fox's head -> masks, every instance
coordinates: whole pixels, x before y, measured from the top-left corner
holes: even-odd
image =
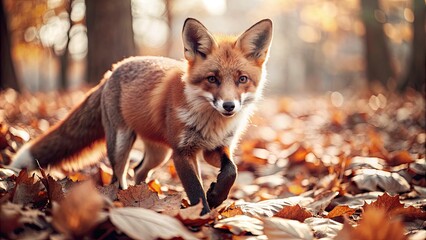
[[[264,84],[265,72],[264,66],[268,57],[268,53],[272,38],[272,21],[268,19],[263,20],[255,24],[238,37],[215,37],[198,21],[189,17],[185,22],[182,33],[184,48],[184,55],[188,63],[188,68],[185,78],[186,84],[186,94],[190,101],[200,103],[200,101],[207,102],[223,116],[232,117],[242,109],[255,101],[261,93]]]

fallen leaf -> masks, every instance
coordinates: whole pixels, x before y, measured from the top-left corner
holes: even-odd
[[[148,185],[144,184],[132,186],[125,190],[119,190],[117,194],[118,200],[123,203],[125,207],[140,207],[150,209],[159,212],[179,208],[182,198],[180,194],[169,195],[161,199],[159,197],[157,194],[149,189]]]
[[[83,236],[87,233],[94,227],[102,221],[100,212],[103,206],[103,198],[97,191],[92,181],[85,181],[71,189],[65,198],[58,204],[53,204],[53,218],[52,223],[58,231],[69,236],[79,237]]]
[[[312,217],[312,214],[307,211],[303,209],[298,205],[294,205],[296,206],[287,206],[282,209],[273,216],[287,219],[297,220],[301,222],[304,222],[306,218]]]
[[[394,196],[391,196],[386,193],[382,194],[384,195],[378,197],[378,199],[370,204],[365,204],[363,208],[366,211],[371,208],[377,208],[383,210],[388,218],[393,218],[396,216],[403,216],[405,220],[410,220],[419,219],[426,220],[426,212],[412,206],[406,207],[400,202],[398,195]]]
[[[237,235],[243,235],[246,233],[250,233],[254,235],[262,235],[263,233],[263,222],[259,219],[243,215],[239,215],[232,217],[223,219],[218,221],[214,226],[214,228],[224,229],[228,230],[234,234]]]
[[[329,191],[325,191],[315,197],[313,201],[308,205],[306,207],[309,211],[315,214],[319,214],[323,212],[325,209],[331,202],[339,193],[337,192],[332,191],[328,190]]]
[[[334,238],[343,227],[343,224],[342,224],[331,219],[314,217],[310,217],[312,218],[308,218],[303,222],[309,225],[310,227],[314,232],[314,236],[317,238]]]
[[[262,220],[264,224],[264,233],[268,238],[270,240],[293,239],[300,239],[309,240],[314,239],[313,234],[309,226],[296,220],[285,219],[276,217],[269,218],[265,218]]]
[[[44,213],[39,210],[24,206],[20,204],[16,204],[9,202],[0,205],[0,236],[6,236],[10,239],[20,239],[22,236],[21,232],[36,231],[41,232],[47,228],[48,224]]]
[[[123,208],[114,208],[110,210],[109,217],[114,226],[131,238],[144,240],[149,239],[170,239],[174,238],[191,239],[197,239],[197,237],[187,230],[180,221],[170,216],[157,213],[151,210],[142,208],[125,207]]]
[[[333,218],[343,216],[350,216],[355,213],[356,209],[350,208],[349,206],[345,205],[339,205],[334,208],[327,214],[326,218]]]
[[[368,168],[372,169],[371,168],[375,169],[382,170],[386,164],[386,161],[383,159],[375,157],[365,157],[357,156],[352,158],[348,167],[348,169],[353,169]]]
[[[179,209],[176,213],[172,213],[171,216],[173,216],[179,220],[186,226],[201,226],[215,219],[218,215],[217,211],[215,210],[212,211],[202,216],[200,216],[200,214],[203,208],[203,205],[201,201],[196,205],[187,208],[181,209]]]
[[[226,207],[221,211],[220,212],[221,215],[227,218],[232,217],[238,215],[242,215],[244,214],[241,208],[237,207],[235,202],[232,202],[232,204]]]
[[[9,202],[6,203],[1,205],[0,206],[0,222],[3,224],[0,224],[0,236],[6,236],[10,238],[8,235],[12,233],[15,229],[19,227],[23,224],[20,220],[21,215],[20,211],[16,209],[17,204],[13,204]]]
[[[234,205],[238,208],[243,212],[241,213],[257,217],[271,217],[278,212],[285,206],[292,206],[298,204],[305,205],[309,202],[313,202],[311,198],[297,196],[295,197],[291,197],[283,199],[278,199],[266,200],[255,203],[245,202],[239,202]]]
[[[396,166],[401,164],[405,164],[414,162],[414,160],[408,151],[404,150],[400,151],[392,152],[390,155],[390,159],[388,160],[388,164],[392,166]]]
[[[96,188],[99,192],[100,193],[104,196],[108,198],[109,200],[113,201],[117,199],[117,194],[119,190],[119,186],[118,181],[114,184],[112,184],[105,186],[96,186]]]
[[[152,190],[152,191],[157,193],[158,194],[163,194],[163,193],[161,189],[161,185],[157,179],[153,179],[155,180],[148,181],[150,182],[147,184],[150,190]]]
[[[378,197],[376,201],[375,201],[370,204],[365,204],[363,208],[366,212],[369,208],[375,208],[382,209],[386,215],[390,214],[392,211],[398,208],[402,208],[405,206],[399,202],[399,195],[391,196],[387,193],[382,194],[384,195]]]
[[[386,240],[390,239],[395,240],[404,240],[408,238],[404,234],[405,230],[402,224],[398,219],[390,220],[386,217],[386,212],[382,209],[372,207],[366,210],[362,216],[362,219],[360,220],[358,225],[354,228],[349,225],[345,224],[344,228],[339,232],[335,239],[344,240],[350,240],[354,239],[365,240]]]
[[[47,192],[48,197],[51,204],[53,201],[60,202],[64,197],[64,192],[61,184],[52,178],[51,176],[47,175],[45,171],[39,165],[39,170],[42,176],[40,179],[44,186]]]
[[[375,191],[381,189],[392,194],[407,192],[410,190],[410,186],[408,182],[402,176],[397,173],[393,173],[380,170],[372,169],[360,169],[355,172],[355,176],[351,180],[356,184],[359,189],[371,191]]]
[[[46,195],[40,194],[40,192],[44,189],[43,185],[40,181],[36,180],[34,176],[29,177],[26,169],[20,170],[20,172],[16,180],[16,185],[13,191],[12,203],[16,203],[25,204],[36,203],[47,200]]]
[[[331,204],[330,205],[334,206],[343,205],[347,205],[352,208],[357,209],[363,206],[364,206],[365,202],[370,203],[374,201],[380,196],[384,194],[383,192],[366,192],[368,193],[363,193],[354,195],[348,194],[348,193],[343,196],[339,196],[338,198],[333,199]]]

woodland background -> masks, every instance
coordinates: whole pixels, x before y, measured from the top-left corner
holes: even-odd
[[[119,0],[2,0],[0,7],[0,36],[1,40],[0,83],[0,239],[80,239],[84,237],[88,239],[315,239],[426,239],[426,201],[425,36],[425,0],[417,0]],[[200,206],[189,206],[171,162],[155,173],[150,182],[122,190],[111,184],[111,169],[105,156],[96,165],[55,178],[43,169],[35,175],[6,167],[15,153],[25,143],[41,134],[65,116],[69,110],[81,100],[88,89],[99,81],[112,64],[128,56],[139,55],[160,55],[179,59],[183,58],[181,36],[182,24],[187,17],[196,17],[213,33],[238,34],[262,18],[271,18],[274,23],[274,36],[268,66],[268,84],[262,101],[239,147],[235,158],[239,171],[238,179],[225,203],[210,214],[199,216]],[[218,170],[202,163],[203,178],[206,190],[215,179]],[[136,146],[131,155],[132,164],[136,165],[143,155],[143,147]]]

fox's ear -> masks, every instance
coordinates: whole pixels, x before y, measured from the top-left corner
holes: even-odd
[[[237,39],[236,44],[243,52],[247,58],[255,60],[259,64],[263,64],[268,57],[268,53],[272,38],[272,21],[269,19],[264,19],[255,24],[247,30]]]
[[[197,56],[204,58],[211,53],[212,49],[217,46],[217,44],[213,36],[208,31],[205,26],[195,19],[191,18],[187,18],[184,24],[182,34],[183,41],[184,47],[184,56],[189,62],[193,62]]]

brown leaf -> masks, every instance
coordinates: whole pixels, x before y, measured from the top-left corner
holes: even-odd
[[[307,211],[303,209],[298,205],[294,205],[296,206],[287,206],[282,209],[273,216],[283,218],[297,220],[303,223],[306,218],[312,217],[312,214]]]
[[[261,220],[247,216],[243,215],[236,215],[236,216],[219,220],[214,226],[214,228],[225,229],[236,235],[243,235],[246,233],[250,233],[254,235],[262,235],[263,233],[263,223]]]
[[[327,214],[326,218],[333,218],[343,216],[350,216],[355,213],[356,209],[350,208],[349,206],[345,205],[341,205],[337,206]]]
[[[179,220],[186,226],[201,226],[215,219],[218,215],[217,211],[215,210],[212,211],[202,216],[200,216],[200,214],[203,208],[203,205],[201,201],[196,205],[183,209],[179,209],[176,213],[171,214],[173,216]]]
[[[401,222],[397,219],[393,220],[389,220],[386,216],[386,212],[382,209],[378,208],[368,208],[364,213],[358,225],[354,228],[350,227],[350,225],[345,225],[343,229],[338,234],[335,239],[348,240],[354,239],[365,240],[386,240],[390,239],[395,240],[404,240],[408,238],[404,234],[405,230]]]
[[[401,164],[405,164],[414,162],[414,160],[408,151],[404,150],[400,151],[397,151],[390,154],[391,155],[389,161],[388,159],[388,164],[392,166],[396,166]]]
[[[275,217],[269,218],[263,218],[264,226],[264,233],[270,240],[293,239],[305,239],[307,240],[314,239],[312,231],[308,225],[295,220],[286,219]]]
[[[94,227],[102,221],[101,214],[101,210],[103,206],[103,198],[97,191],[92,181],[86,181],[72,188],[65,198],[58,204],[53,204],[53,218],[52,223],[58,231],[67,235],[77,237],[82,236],[90,231]]]
[[[426,212],[412,206],[405,208],[403,204],[400,201],[398,195],[392,197],[386,193],[382,194],[384,195],[378,197],[378,199],[370,204],[365,204],[363,208],[366,212],[370,208],[375,208],[382,209],[385,213],[387,217],[391,218],[402,215],[404,219],[408,220],[421,219],[426,220]]]
[[[230,206],[226,207],[223,211],[220,212],[221,215],[227,218],[232,217],[238,215],[242,215],[244,214],[241,208],[237,207],[235,204],[235,202],[233,202]]]
[[[114,226],[131,238],[136,239],[170,239],[174,238],[191,239],[197,239],[194,235],[187,230],[178,220],[168,215],[160,214],[148,209],[129,207],[122,208],[114,208],[110,210],[109,217]]]
[[[118,180],[115,184],[111,184],[106,186],[96,186],[96,188],[99,192],[100,193],[104,196],[108,198],[109,200],[113,201],[117,199],[117,194],[119,190]]]
[[[16,185],[13,192],[12,202],[15,203],[25,204],[34,203],[38,203],[42,201],[47,200],[45,194],[42,194],[43,186],[41,182],[36,180],[34,176],[29,177],[26,169],[20,170],[20,172],[16,180]]]
[[[144,184],[132,186],[125,190],[120,190],[117,194],[118,200],[123,203],[125,207],[138,207],[147,208],[159,212],[167,211],[168,210],[172,210],[180,207],[181,202],[182,198],[180,194],[169,195],[161,199],[159,197],[157,194],[149,189],[148,185]]]
[[[42,179],[41,177],[40,179],[44,186],[47,191],[47,193],[50,203],[54,201],[58,202],[62,200],[64,197],[64,192],[61,184],[52,178],[51,176],[47,175],[45,171],[39,165],[39,170],[42,175]]]
[[[388,193],[384,193],[381,197],[380,195],[377,200],[369,204],[365,204],[363,208],[366,212],[369,208],[375,208],[382,209],[387,216],[392,211],[398,208],[402,208],[405,206],[404,205],[400,203],[398,194],[392,197],[393,196],[388,195]]]

